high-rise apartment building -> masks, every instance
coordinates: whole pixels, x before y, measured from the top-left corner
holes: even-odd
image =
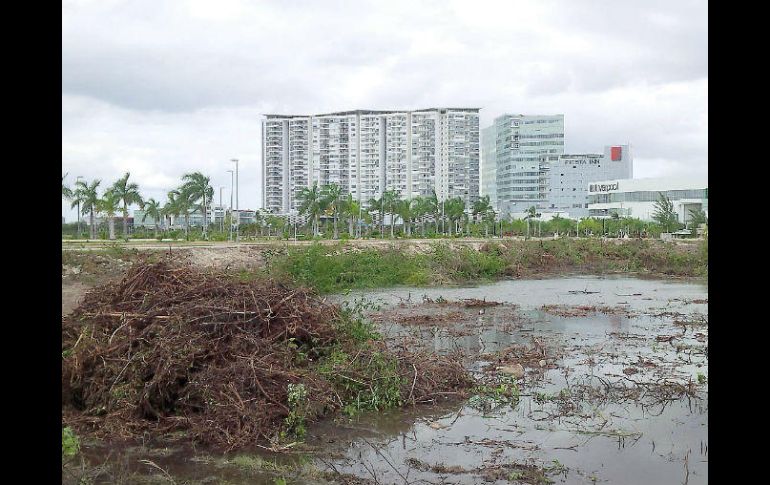
[[[298,195],[303,187],[322,186],[334,183],[340,186],[344,195],[350,194],[364,205],[373,197],[380,197],[385,190],[394,190],[403,198],[430,195],[434,189],[439,200],[460,196],[465,200],[467,208],[479,198],[479,108],[433,108],[413,111],[382,111],[362,110],[306,116],[268,115],[262,122],[263,208],[274,213],[288,213],[298,210]]]
[[[496,148],[496,131],[495,124],[486,128],[482,129],[481,134],[482,145],[481,146],[481,179],[480,196],[489,196],[491,205],[496,210],[498,206],[497,201],[497,179],[496,175],[497,171]]]
[[[485,147],[491,145],[491,138],[495,139],[495,150],[484,156],[485,173],[490,173],[489,163],[495,166],[497,208],[504,213],[524,213],[530,206],[544,207],[547,200],[548,179],[547,166],[541,166],[541,157],[564,154],[564,115],[521,115],[505,114],[495,119],[493,130],[485,129],[483,143]]]

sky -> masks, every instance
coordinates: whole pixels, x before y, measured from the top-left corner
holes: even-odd
[[[565,153],[601,152],[605,145],[630,143],[634,153],[634,177],[708,175],[708,1],[512,0],[399,0],[377,1],[355,0],[147,0],[62,0],[62,173],[71,187],[78,175],[89,181],[99,178],[106,187],[128,171],[144,196],[163,201],[185,173],[200,171],[211,177],[216,201],[230,202],[232,159],[239,159],[239,208],[257,209],[261,202],[261,115],[268,113],[307,114],[356,109],[416,109],[442,106],[479,108],[482,129],[502,114],[565,114]],[[74,222],[77,213],[63,200],[62,215]]]

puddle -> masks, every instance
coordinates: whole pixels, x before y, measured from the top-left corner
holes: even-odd
[[[236,455],[258,457],[257,465],[250,468],[247,459],[235,464],[232,456],[215,458],[195,449],[178,450],[149,458],[175,477],[186,477],[199,483],[272,483],[276,477],[286,477],[288,483],[322,483],[340,473],[359,477],[362,483],[551,483],[581,484],[602,483],[644,484],[653,483],[708,483],[708,289],[705,282],[636,279],[624,277],[567,277],[557,279],[505,281],[469,288],[405,288],[352,293],[340,299],[351,301],[363,298],[380,303],[380,309],[372,315],[390,345],[418,346],[442,353],[460,349],[465,353],[466,364],[479,381],[501,377],[499,367],[521,361],[525,373],[518,382],[519,398],[513,401],[458,400],[405,409],[365,413],[355,418],[342,417],[309,425],[305,446],[293,453],[240,452]],[[497,306],[465,308],[462,300],[472,298],[503,303]],[[139,457],[123,451],[137,467]]]

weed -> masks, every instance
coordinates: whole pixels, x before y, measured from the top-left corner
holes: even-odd
[[[80,443],[78,438],[70,427],[63,427],[62,430],[62,456],[65,457],[75,456],[79,452],[80,448]]]
[[[307,413],[307,390],[304,384],[290,384],[288,386],[288,399],[289,415],[284,419],[287,427],[287,431],[300,439],[304,438],[306,432],[305,421]]]
[[[707,382],[707,377],[702,373],[698,372],[697,375],[697,380],[699,384],[703,384]]]
[[[475,395],[468,401],[469,406],[479,409],[487,410],[507,404],[514,408],[519,401],[520,393],[517,383],[514,378],[510,376],[499,376],[497,383],[490,384],[486,383],[477,386],[474,390]]]

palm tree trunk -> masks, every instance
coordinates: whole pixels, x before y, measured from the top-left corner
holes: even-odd
[[[337,219],[337,212],[335,207],[333,224],[334,226],[334,238],[335,240],[339,238],[338,228]]]
[[[207,212],[206,197],[204,192],[203,199],[203,236],[205,240],[207,236]]]
[[[92,209],[90,212],[90,239],[95,239],[95,230],[94,217],[94,213]]]
[[[185,232],[186,240],[190,241],[189,240],[189,212],[185,212]]]
[[[124,202],[123,215],[123,226],[124,238],[127,242],[128,240],[128,227],[127,223],[128,217],[128,212],[126,206]]]
[[[108,228],[109,226],[109,238],[110,240],[114,240],[116,239],[115,234],[115,224],[114,217],[109,217]]]

